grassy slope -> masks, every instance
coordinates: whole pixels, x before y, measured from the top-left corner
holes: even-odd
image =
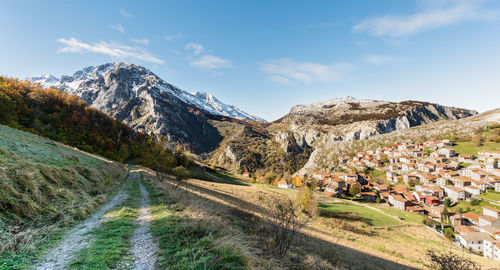
[[[472,154],[476,156],[477,158],[478,151],[483,150],[495,151],[499,151],[500,149],[500,143],[492,142],[486,142],[481,146],[477,146],[473,144],[473,143],[469,141],[470,142],[457,142],[453,147],[457,153],[466,154]]]
[[[107,196],[120,184],[127,174],[123,166],[105,159],[85,153],[44,138],[4,126],[0,125],[0,269],[11,269],[24,264],[35,258],[54,243],[66,229],[84,219],[97,207],[106,201]]]
[[[478,256],[470,255],[443,238],[421,225],[421,216],[386,207],[379,205],[369,204],[391,215],[401,217],[400,226],[376,228],[368,224],[374,222],[382,224],[388,217],[374,210],[362,206],[348,205],[348,210],[343,206],[333,209],[343,212],[356,212],[355,216],[345,215],[319,216],[311,225],[312,229],[306,229],[307,234],[316,237],[311,239],[307,238],[295,244],[295,248],[292,249],[292,255],[298,250],[309,256],[317,255],[333,262],[337,261],[340,266],[356,269],[362,269],[370,264],[376,268],[388,269],[395,266],[384,261],[384,259],[419,268],[428,268],[429,263],[426,258],[425,251],[429,249],[442,251],[449,250],[461,256],[467,256],[478,262],[485,267],[493,267],[497,263]],[[234,202],[223,197],[200,193],[200,195],[215,200],[222,200],[230,206],[243,204],[247,211],[258,212],[257,205],[262,205],[260,198],[268,194],[274,196],[278,194],[295,197],[286,190],[268,188],[258,185],[243,186],[218,183],[208,183],[201,181],[191,180],[190,183],[196,186],[201,186],[214,192],[237,198]],[[398,220],[393,219],[384,224],[392,225]],[[327,201],[323,196],[319,196],[320,201]]]
[[[151,202],[151,211],[152,217],[151,230],[160,247],[159,260],[156,266],[161,269],[246,269],[243,257],[234,249],[217,245],[216,242],[223,236],[221,228],[207,222],[190,217],[186,208],[186,204],[179,202],[179,198],[169,196],[153,185],[155,178],[150,177],[146,172],[142,172],[142,177],[146,176],[148,181],[145,186],[150,194]]]
[[[386,226],[399,225],[400,223],[395,219],[371,209],[346,202],[340,203],[320,203],[319,206],[323,216],[325,212],[334,213],[333,217],[341,218],[346,219],[359,220],[369,225],[374,226]]]

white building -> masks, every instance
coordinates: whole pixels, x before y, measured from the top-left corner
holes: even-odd
[[[500,242],[499,240],[487,239],[488,240],[484,240],[483,249],[484,250],[483,253],[484,257],[485,257],[496,260],[500,260]]]
[[[480,232],[472,232],[468,233],[465,233],[456,235],[456,240],[462,247],[476,252],[481,253],[483,252],[483,247],[485,239],[486,240],[492,240],[488,233]]]
[[[496,218],[500,218],[500,209],[495,208],[490,206],[484,206],[483,209],[483,215],[486,216],[490,216]]]
[[[466,193],[467,193],[468,197],[472,196],[476,196],[480,195],[481,191],[482,190],[478,187],[474,186],[467,186],[463,188]]]

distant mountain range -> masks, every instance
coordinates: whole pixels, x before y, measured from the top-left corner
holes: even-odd
[[[375,136],[443,120],[454,120],[478,114],[474,111],[418,101],[392,102],[373,100],[358,100],[352,97],[338,98],[306,105],[299,105],[292,107],[289,113],[272,123],[267,123],[264,119],[250,115],[234,106],[225,104],[210,94],[201,92],[189,93],[166,82],[144,67],[122,63],[112,63],[94,67],[87,67],[69,76],[56,77],[49,75],[30,78],[32,82],[40,83],[43,87],[56,87],[78,96],[91,106],[108,114],[136,129],[153,135],[167,143],[180,144],[192,152],[213,163],[227,168],[248,171],[283,173],[306,173],[329,165],[334,142],[365,140]]]

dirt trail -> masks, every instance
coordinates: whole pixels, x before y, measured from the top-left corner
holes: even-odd
[[[138,219],[139,226],[136,230],[131,240],[132,244],[132,252],[135,258],[134,265],[134,269],[139,270],[145,270],[154,269],[156,264],[157,258],[158,245],[154,242],[153,237],[150,231],[150,222],[152,218],[149,207],[150,207],[150,203],[149,194],[143,185],[139,181],[139,185],[141,194],[141,200],[140,205],[141,213]]]
[[[39,270],[46,270],[63,269],[68,267],[70,262],[74,259],[80,250],[89,244],[92,240],[89,235],[88,232],[99,226],[101,221],[106,213],[114,207],[118,205],[130,196],[125,191],[124,186],[127,184],[124,184],[115,196],[86,220],[69,231],[66,234],[63,241],[57,246],[51,250],[42,258],[41,263],[32,268]],[[137,177],[136,173],[131,173],[128,178],[127,182],[132,179]]]

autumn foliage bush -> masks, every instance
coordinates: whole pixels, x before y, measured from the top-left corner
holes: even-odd
[[[44,89],[29,82],[0,76],[0,124],[6,125],[52,139],[88,152],[97,154],[121,162],[128,162],[132,161],[159,171],[170,172],[171,168],[189,165],[189,159],[179,151],[174,152],[165,148],[161,143],[151,137],[136,131],[115,119],[91,107],[77,97],[55,88]]]

